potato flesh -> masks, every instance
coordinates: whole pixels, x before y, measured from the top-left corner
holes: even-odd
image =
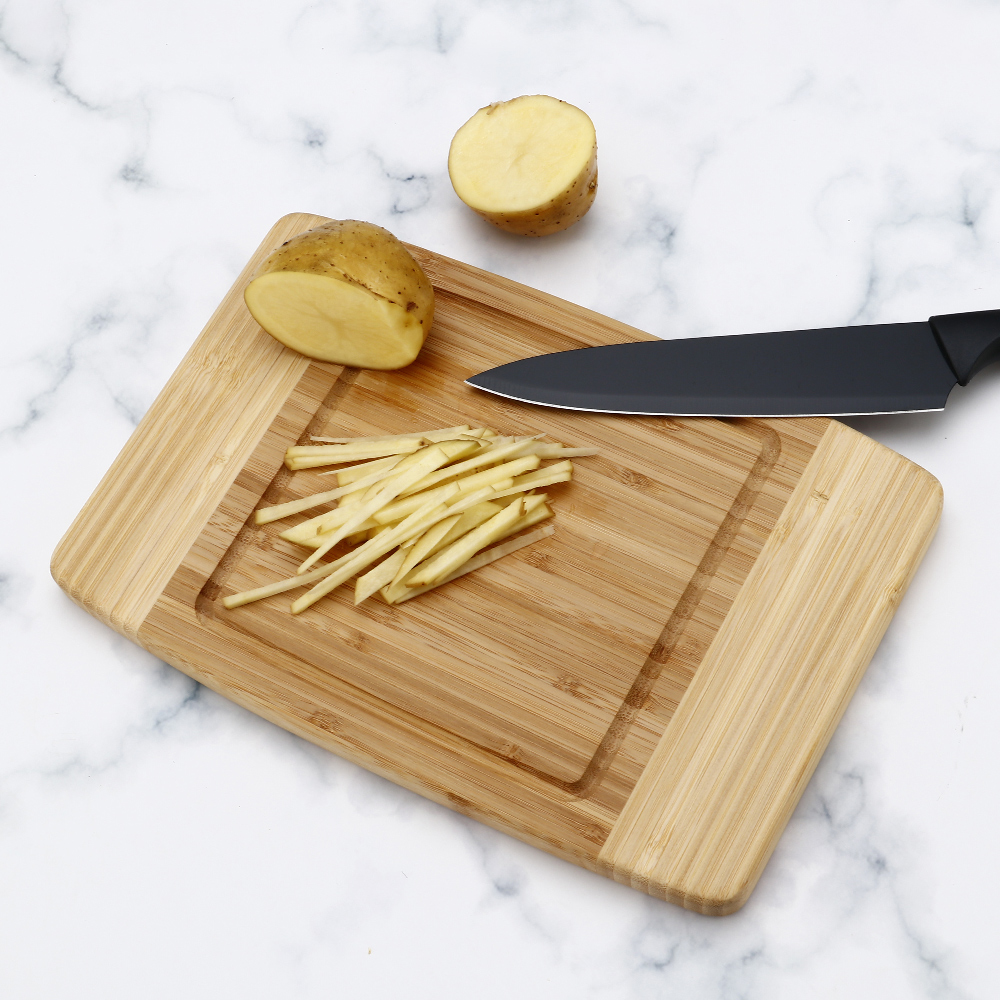
[[[525,96],[479,110],[455,135],[449,157],[449,171],[456,193],[471,208],[499,227],[526,235],[542,235],[573,225],[589,208],[596,190],[596,134],[590,118],[578,108],[546,96]]]
[[[246,289],[245,299],[250,312],[261,326],[280,342],[306,356],[355,367],[388,370],[404,367],[415,359],[424,342],[424,329],[405,309],[359,286],[333,276],[293,271],[273,271],[254,279]]]
[[[434,293],[430,281],[404,245],[384,228],[357,220],[331,221],[296,236],[271,253],[245,291],[244,298],[252,315],[268,333],[289,347],[316,359],[354,366],[386,370],[405,366],[415,358],[433,323]]]
[[[539,436],[504,438],[491,429],[463,426],[414,434],[347,439],[327,439],[326,445],[294,445],[287,450],[286,459],[322,450],[336,461],[352,462],[375,446],[419,444],[417,451],[352,466],[368,474],[336,489],[257,511],[259,524],[339,498],[339,506],[281,533],[281,537],[315,550],[301,565],[295,577],[223,599],[228,609],[311,584],[313,588],[293,603],[291,609],[296,615],[359,572],[355,593],[356,603],[379,591],[390,604],[446,582],[515,549],[493,550],[482,560],[474,553],[553,516],[545,494],[524,495],[537,484],[537,477],[561,480],[571,478],[572,462],[566,461],[539,470],[539,454],[514,456],[521,447],[537,448]],[[381,524],[370,515],[385,512],[416,483],[429,487],[405,500],[416,509],[394,512],[391,524]],[[312,565],[350,532],[346,541],[357,547],[330,563],[312,569]],[[468,463],[468,454],[487,450],[496,467],[476,472],[481,462]],[[428,482],[427,476],[442,466],[458,479],[447,483]],[[554,444],[554,456],[563,453],[563,446]],[[521,485],[515,488],[514,474],[520,474]]]

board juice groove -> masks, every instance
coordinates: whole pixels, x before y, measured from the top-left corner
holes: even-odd
[[[312,362],[276,345],[246,314],[241,291],[271,248],[326,219],[293,214],[273,227],[52,557],[55,580],[83,607],[163,659],[252,711],[413,790],[583,866],[700,912],[731,913],[748,897],[934,532],[941,491],[931,475],[862,435],[828,419],[740,420],[633,418],[578,414],[497,400],[462,384],[473,373],[530,354],[648,338],[645,334],[561,300],[419,248],[409,248],[436,286],[435,327],[418,361],[400,372],[369,372]],[[398,608],[369,600],[355,609],[347,586],[298,617],[287,615],[287,594],[227,613],[220,597],[292,573],[301,556],[277,536],[291,521],[256,527],[253,510],[329,487],[329,477],[283,469],[284,449],[313,435],[396,433],[467,422],[489,423],[505,433],[546,431],[554,439],[602,449],[599,457],[578,460],[576,482],[551,488],[556,535]]]

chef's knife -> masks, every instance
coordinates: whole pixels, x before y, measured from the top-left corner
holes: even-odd
[[[467,384],[515,400],[554,407],[608,413],[691,416],[838,416],[942,410],[953,386],[966,385],[975,374],[1000,357],[1000,310],[934,316],[927,322],[858,326],[665,341],[652,341],[572,350],[524,359],[485,371],[467,380]]]

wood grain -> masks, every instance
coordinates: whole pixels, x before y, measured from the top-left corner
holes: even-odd
[[[937,482],[911,463],[852,430],[832,421],[795,491],[604,846],[599,861],[617,879],[704,913],[730,913],[745,903],[878,644],[938,523],[942,495]]]
[[[411,246],[436,288],[436,326],[416,363],[399,372],[372,372],[310,362],[281,347],[252,323],[241,291],[269,249],[326,219],[298,214],[281,219],[265,240],[56,551],[52,573],[71,596],[94,614],[180,669],[260,715],[401,784],[579,864],[703,912],[726,912],[746,900],[934,530],[941,492],[929,474],[851,430],[826,419],[734,420],[642,418],[570,413],[499,400],[464,385],[465,378],[486,368],[542,352],[649,338],[645,334],[532,289]],[[555,535],[404,605],[354,604],[346,587],[295,618],[286,610],[295,592],[226,612],[220,598],[291,574],[301,555],[277,534],[294,520],[256,527],[252,511],[330,486],[313,471],[290,473],[281,465],[284,449],[310,436],[397,433],[464,422],[488,423],[504,433],[545,433],[568,444],[599,447],[600,456],[578,460],[575,482],[551,488]]]

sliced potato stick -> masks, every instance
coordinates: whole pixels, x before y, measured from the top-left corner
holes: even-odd
[[[469,434],[471,429],[468,424],[465,424],[450,428],[444,428],[433,431],[424,432],[425,439],[432,442],[438,442],[451,439],[457,436]]]
[[[497,541],[501,541],[520,531],[552,516],[553,512],[547,505],[545,495],[525,497],[522,515],[506,528],[485,544],[492,544]],[[410,567],[418,566],[421,560],[413,559],[411,554],[393,580],[393,587],[400,582],[407,586],[420,584],[410,584],[407,579]],[[444,549],[449,542],[440,542],[427,553],[426,559]],[[452,536],[456,539],[467,532],[462,532]],[[489,518],[482,517],[480,524]],[[490,503],[490,507],[497,507],[497,504]]]
[[[334,469],[317,474],[321,476],[335,475],[339,484],[344,485],[355,482],[381,469],[394,467],[404,456],[391,456],[384,458],[378,459],[341,469]]]
[[[341,498],[336,509],[315,516],[281,533],[280,537],[298,544],[314,536],[332,531],[346,522],[353,514],[364,498],[367,488],[356,488]]]
[[[479,450],[482,446],[478,440],[456,440],[450,439],[430,447],[439,447],[447,453],[447,460],[443,468],[450,468],[450,463],[460,460],[470,453]],[[402,459],[391,475],[383,485],[388,487],[389,481],[393,477],[402,475],[415,464],[423,459],[429,449],[424,449]],[[383,486],[369,487],[366,499],[373,497]],[[408,494],[414,492],[413,487],[408,487],[404,492]],[[419,482],[428,477],[424,476]]]
[[[389,440],[402,440],[414,438],[427,441],[423,432],[414,432],[397,435],[388,435],[384,434],[367,436],[343,437],[332,437],[317,435],[310,435],[310,440],[320,442],[324,444],[355,444],[375,442],[383,442]]]
[[[384,438],[372,441],[354,443],[293,446],[286,449],[285,459],[293,459],[315,457],[327,457],[333,460],[330,464],[334,464],[338,459],[345,462],[368,458],[377,458],[389,455],[408,454],[424,446],[424,437]]]
[[[372,570],[357,578],[355,585],[355,606],[360,603],[393,580],[399,569],[408,557],[408,553],[412,551],[412,547],[408,549],[399,548],[380,563]]]
[[[454,514],[438,522],[423,533],[409,549],[390,581],[385,581],[377,587],[368,592],[369,595],[384,586],[386,582],[395,583],[403,579],[412,569],[438,549],[441,541],[462,518],[464,514]]]
[[[452,509],[452,513],[459,510],[464,511],[486,500],[493,501],[499,491],[505,490],[511,487],[514,480],[508,477],[493,484],[481,487],[470,494],[449,495],[449,486],[458,484],[447,484],[421,494],[429,499],[435,497],[447,497],[446,501]],[[407,512],[403,511],[393,517],[395,518],[387,524],[397,524]]]
[[[504,479],[517,476],[530,470],[537,469],[540,463],[538,456],[526,456],[466,477],[456,484],[463,493],[470,493]],[[379,511],[374,516],[377,521],[383,523],[398,519],[417,507],[423,502],[422,497],[433,495],[433,490],[427,493],[415,494],[398,500]]]
[[[345,522],[350,515],[351,507],[341,505],[334,510],[313,517],[280,533],[279,537],[297,544],[306,544],[308,540],[312,539],[325,532],[332,531],[341,524]]]
[[[303,573],[342,539],[353,533],[374,514],[397,497],[406,487],[422,478],[428,473],[450,461],[456,456],[463,454],[476,445],[463,441],[443,441],[422,450],[418,460],[408,465],[405,471],[391,475],[379,486],[370,488],[362,497],[359,505],[350,515],[299,568],[299,572]],[[441,495],[442,501],[457,492],[457,488]],[[373,496],[369,491],[373,489],[377,491]]]
[[[400,544],[421,533],[437,520],[448,515],[448,506],[442,502],[435,505],[432,501],[416,511],[394,528],[371,539],[349,554],[350,558],[340,564],[337,570],[318,583],[310,591],[292,603],[291,610],[296,615],[309,607],[323,596]]]
[[[524,514],[523,501],[512,504],[416,568],[407,578],[405,582],[410,586],[418,586],[430,584],[442,579],[460,566],[481,549],[489,545]]]
[[[496,541],[501,541],[521,531],[553,516],[553,510],[544,502],[529,510],[504,533]],[[532,498],[526,498],[526,502]]]
[[[429,475],[408,489],[404,496],[420,492],[453,477],[462,475],[482,466],[497,464],[503,460],[521,456],[530,445],[524,442],[514,442],[503,446],[489,445],[476,454],[456,465],[443,468]]]
[[[281,504],[258,509],[255,513],[255,523],[261,525],[304,511],[347,495],[357,490],[367,489],[385,479],[403,458],[399,456],[394,456],[387,467],[353,483],[340,486],[335,489],[315,494]]]
[[[411,570],[422,561],[432,556],[486,521],[503,509],[499,504],[489,501],[484,501],[476,504],[460,515],[447,532],[437,539],[433,545],[428,544],[423,546],[424,550],[409,557],[394,578],[391,586],[401,583]],[[435,528],[431,528],[415,541],[418,543],[431,535]],[[454,516],[438,523],[440,524],[452,523]],[[542,495],[541,502],[546,498]]]
[[[598,454],[593,448],[569,448],[560,442],[538,440],[545,434],[502,436],[493,428],[464,425],[433,431],[351,438],[310,437],[313,444],[289,447],[285,457],[288,468],[309,468],[327,464],[345,465],[320,475],[337,475],[338,488],[255,511],[256,523],[264,524],[339,500],[338,506],[281,532],[281,537],[312,550],[294,577],[223,599],[227,609],[310,584],[311,588],[291,604],[296,615],[355,575],[355,604],[379,591],[390,604],[410,599],[553,532],[549,527],[523,534],[553,513],[538,488],[573,478],[572,457]],[[357,546],[331,563],[314,566],[343,539]],[[565,459],[543,469],[542,459]]]
[[[406,592],[401,594],[393,601],[388,602],[397,604],[401,603],[483,567],[526,546],[552,535],[555,530],[553,526],[548,525],[528,534],[480,552],[440,582],[417,588],[403,588]],[[385,593],[388,588],[383,588],[383,597]]]
[[[481,501],[462,513],[461,518],[453,527],[427,555],[432,555],[471,530],[483,523],[502,509],[500,505],[489,501]]]
[[[571,481],[573,472],[572,464],[569,460],[516,478],[511,487],[502,493],[498,493],[498,497],[556,484],[560,482]]]
[[[423,457],[399,475],[390,476],[374,496],[363,501],[345,522],[336,529],[301,565],[298,572],[304,573],[320,558],[343,538],[355,531],[357,527],[397,497],[406,487],[447,462],[452,456],[465,447],[465,443],[446,441],[429,447],[422,452]],[[456,484],[451,493],[459,492]]]
[[[335,572],[357,553],[350,552],[336,560],[321,567],[307,574],[298,575],[250,590],[232,595],[223,599],[223,604],[227,609],[231,609],[300,587],[314,584]]]
[[[537,454],[540,458],[547,459],[593,456],[599,454],[599,450],[595,448],[574,448],[566,447],[558,443],[549,443],[537,441],[526,446],[524,454]]]
[[[313,549],[319,548],[329,536],[329,531],[305,538],[289,539],[294,544]],[[371,530],[381,527],[370,519],[358,526],[358,531],[347,537],[347,540],[357,537],[363,533],[366,537],[358,540],[365,541]],[[284,538],[284,533],[278,537]]]

